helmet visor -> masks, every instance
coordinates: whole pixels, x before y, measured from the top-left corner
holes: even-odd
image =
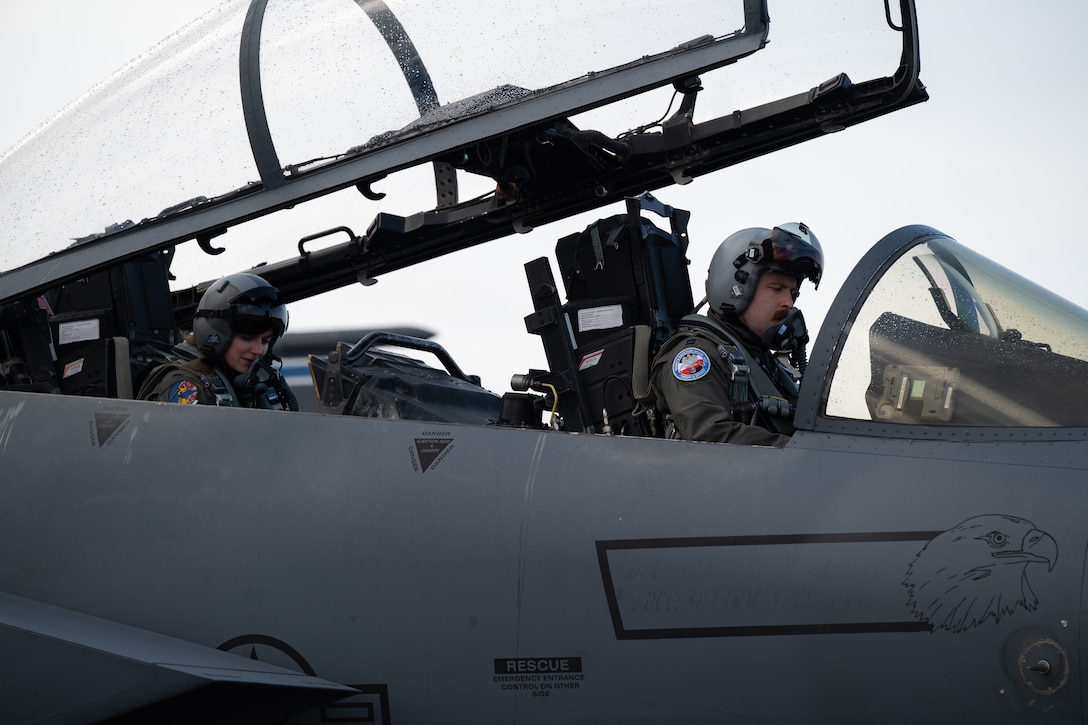
[[[812,234],[806,239],[776,226],[768,237],[763,239],[758,247],[751,247],[746,254],[751,262],[765,265],[772,270],[800,278],[807,278],[817,286],[822,275],[823,255],[821,246]]]
[[[276,337],[282,336],[287,326],[287,313],[286,308],[283,304],[272,307],[266,304],[256,304],[238,303],[231,306],[224,316],[233,331],[244,335],[254,335],[269,331]]]
[[[212,319],[216,318],[224,320],[232,332],[247,335],[258,335],[265,332],[272,332],[274,339],[283,335],[288,325],[288,314],[287,309],[278,291],[271,287],[262,287],[244,292],[229,300],[226,309],[197,310],[197,316]]]

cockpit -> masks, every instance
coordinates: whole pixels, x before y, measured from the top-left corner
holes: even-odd
[[[665,23],[628,23],[623,5],[599,3],[573,9],[514,2],[503,7],[503,22],[481,22],[494,8],[443,14],[441,3],[234,0],[145,56],[0,158],[4,226],[0,231],[0,391],[129,399],[161,351],[178,341],[204,288],[221,275],[244,270],[259,274],[282,292],[288,304],[320,321],[349,309],[364,326],[393,305],[423,329],[434,311],[518,277],[521,294],[488,295],[488,320],[471,320],[461,341],[472,353],[501,357],[516,344],[543,350],[547,369],[508,364],[512,391],[494,394],[441,344],[382,324],[374,332],[312,349],[301,395],[319,414],[535,427],[613,435],[659,435],[642,404],[647,360],[692,306],[686,214],[649,194],[923,101],[913,3],[872,1],[851,21],[831,20],[841,43],[811,31],[821,12],[806,8],[778,45],[801,53],[775,57],[764,1],[647,3]],[[795,408],[798,430],[892,430],[1085,426],[1088,408],[1086,312],[1004,270],[934,230],[906,229],[888,235],[859,265],[821,326]],[[730,92],[750,106],[713,108],[709,120],[695,119],[703,76],[750,63],[758,73],[729,76]],[[451,268],[433,261],[505,237],[510,238],[450,286]],[[799,63],[805,86],[778,65],[783,56]],[[542,25],[566,26],[568,43],[556,43]],[[490,325],[513,312],[513,324],[494,335]],[[411,266],[419,281],[401,282],[400,273]],[[319,75],[311,84],[294,82],[302,72]],[[608,270],[592,283],[584,270]],[[830,46],[847,50],[828,61]]]
[[[918,226],[897,230],[875,245],[850,276],[825,320],[801,386],[796,415],[797,429],[878,430],[883,434],[943,436],[932,429],[1088,427],[1088,313],[933,229]],[[310,355],[313,402],[306,408],[327,414],[487,425],[509,425],[622,435],[656,435],[639,402],[649,359],[693,303],[685,256],[687,212],[666,206],[648,194],[629,199],[623,214],[605,218],[556,242],[555,253],[562,284],[556,282],[548,258],[525,263],[528,292],[524,334],[538,335],[547,355],[549,370],[528,370],[513,376],[514,391],[501,396],[483,389],[441,345],[415,336],[380,331]],[[4,390],[127,398],[158,352],[175,340],[174,307],[162,258],[153,255],[65,284],[5,309],[0,322]],[[436,356],[438,366],[419,361],[422,352]]]

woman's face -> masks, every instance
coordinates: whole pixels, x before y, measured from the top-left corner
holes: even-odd
[[[259,334],[247,334],[235,333],[230,345],[223,357],[225,365],[231,370],[239,374],[246,373],[254,361],[267,354],[272,338],[272,332],[269,330]]]

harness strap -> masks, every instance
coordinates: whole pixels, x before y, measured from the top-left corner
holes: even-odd
[[[235,400],[225,381],[217,374],[210,377],[203,373],[197,373],[204,387],[212,393],[216,406],[229,406]]]
[[[730,371],[731,383],[728,393],[731,400],[744,400],[754,404],[752,423],[757,414],[762,411],[769,427],[778,433],[793,434],[792,407],[794,401],[786,399],[762,366],[758,363],[747,348],[732,332],[713,320],[699,315],[688,315],[681,319],[681,324],[690,329],[679,331],[672,339],[681,336],[697,336],[713,344]]]
[[[141,390],[151,390],[158,386],[167,375],[177,370],[182,370],[197,376],[206,390],[208,390],[217,406],[230,406],[235,399],[232,390],[218,374],[207,375],[184,365],[184,361],[172,357],[150,373],[141,386]],[[177,357],[187,357],[183,354]]]
[[[782,394],[763,368],[755,359],[747,348],[733,333],[709,318],[698,315],[691,315],[683,317],[680,323],[691,326],[690,332],[710,341],[716,345],[720,343],[710,333],[716,334],[719,338],[723,338],[730,343],[735,351],[739,352],[748,368],[749,383],[756,399],[764,396],[780,398]]]
[[[591,240],[595,263],[594,270],[604,270],[604,257],[602,244],[598,224],[593,224],[590,229]]]

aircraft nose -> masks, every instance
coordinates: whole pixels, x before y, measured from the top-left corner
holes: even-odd
[[[1052,571],[1056,563],[1058,555],[1058,548],[1055,540],[1047,533],[1037,529],[1031,529],[1024,537],[1022,544],[1022,550],[1048,562],[1048,571]]]

